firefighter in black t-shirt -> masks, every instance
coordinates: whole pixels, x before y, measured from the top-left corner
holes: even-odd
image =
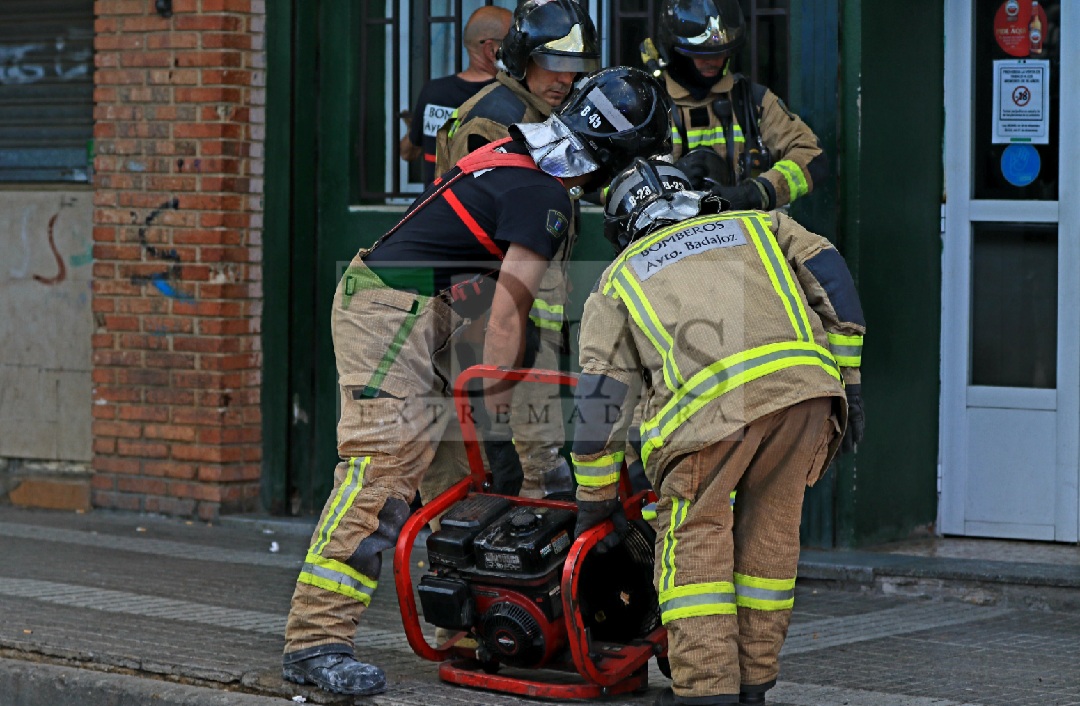
[[[496,54],[509,28],[512,14],[509,10],[495,6],[482,6],[471,15],[463,31],[463,42],[469,59],[467,68],[460,73],[431,80],[421,90],[415,108],[407,118],[408,132],[399,142],[399,152],[402,159],[411,161],[423,155],[423,180],[426,188],[434,180],[436,134],[457,108],[482,89],[493,83],[497,70],[495,64]]]
[[[377,585],[383,551],[395,545],[424,472],[438,456],[463,458],[463,447],[443,435],[453,416],[449,354],[455,334],[472,316],[489,315],[483,354],[484,364],[514,367],[522,362],[525,326],[539,283],[569,226],[572,194],[601,187],[635,158],[669,150],[670,134],[660,84],[638,68],[616,67],[588,76],[560,111],[541,123],[515,125],[511,138],[486,146],[465,158],[418,197],[401,221],[371,248],[359,251],[339,282],[331,315],[341,401],[335,481],[299,574],[286,627],[283,678],[339,693],[366,696],[386,689],[383,670],[355,659],[353,646],[359,620]],[[495,384],[484,390],[484,405],[490,414],[508,407],[512,388]]]

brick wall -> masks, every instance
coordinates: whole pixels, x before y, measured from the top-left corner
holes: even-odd
[[[261,223],[265,69],[263,0],[173,0],[171,18],[160,17],[152,0],[96,0],[95,5],[95,133],[93,309],[93,459],[92,500],[94,506],[212,519],[221,514],[256,509],[261,465],[260,409]]]

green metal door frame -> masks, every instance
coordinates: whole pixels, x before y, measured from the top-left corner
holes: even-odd
[[[862,367],[868,431],[856,457],[840,463],[836,489],[836,545],[857,546],[899,539],[932,531],[936,515],[939,402],[941,275],[940,219],[943,190],[942,142],[944,131],[944,3],[926,3],[917,8],[906,2],[861,3],[856,0],[842,0],[841,12],[840,245],[858,284],[869,329]]]
[[[288,411],[289,385],[283,382],[282,374],[289,369],[290,328],[288,318],[290,265],[289,250],[291,241],[293,124],[291,106],[293,102],[293,0],[266,0],[267,106],[263,248],[263,306],[262,337],[263,381],[260,391],[263,449],[261,502],[264,509],[275,514],[284,513],[287,502],[289,420]],[[268,325],[273,320],[283,325]]]
[[[863,368],[869,422],[868,435],[856,457],[841,457],[806,498],[802,530],[803,545],[849,547],[902,538],[931,529],[936,513],[940,280],[940,204],[943,180],[941,148],[943,131],[944,13],[941,5],[917,12],[915,28],[910,3],[863,3],[853,0],[793,0],[791,8],[791,56],[790,103],[816,131],[830,157],[830,179],[792,207],[792,214],[812,230],[832,239],[847,261],[860,289],[868,322],[867,348]],[[920,286],[897,289],[900,281],[918,282]]]
[[[813,193],[793,203],[790,212],[807,228],[832,240],[844,252],[844,244],[839,242],[838,224],[840,216],[838,167],[840,150],[839,131],[839,88],[836,67],[839,63],[839,0],[806,0],[792,2],[790,10],[789,65],[789,100],[792,110],[803,118],[819,138],[828,158],[828,177],[820,183],[815,182]],[[804,546],[827,548],[836,545],[837,477],[843,474],[842,463],[833,465],[814,487],[808,490],[804,504],[801,540]]]
[[[317,406],[318,345],[312,345],[328,326],[321,326],[316,269],[319,259],[317,234],[323,221],[319,203],[323,190],[320,184],[320,115],[326,114],[318,103],[327,93],[319,89],[321,50],[319,17],[324,3],[311,0],[267,0],[267,118],[264,247],[263,371],[262,400],[264,450],[262,503],[265,509],[274,514],[316,513],[331,485],[329,472],[321,473],[317,458],[320,439]]]

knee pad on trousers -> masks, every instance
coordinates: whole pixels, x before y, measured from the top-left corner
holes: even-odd
[[[398,537],[410,513],[409,504],[396,497],[387,497],[377,517],[378,523],[376,529],[368,536],[361,540],[357,548],[346,563],[355,570],[372,579],[377,579],[381,572],[382,552],[395,546]]]

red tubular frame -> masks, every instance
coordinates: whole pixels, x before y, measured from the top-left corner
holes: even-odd
[[[440,678],[451,683],[525,696],[553,699],[588,699],[625,693],[646,688],[648,683],[647,666],[649,657],[666,654],[666,631],[661,626],[635,644],[618,646],[618,650],[592,649],[582,621],[577,595],[581,564],[589,551],[615,527],[609,520],[583,533],[571,546],[563,568],[561,583],[563,605],[571,656],[578,673],[587,683],[581,684],[552,683],[486,673],[466,658],[472,652],[454,645],[465,633],[459,633],[443,648],[432,647],[424,637],[411,580],[411,556],[416,539],[431,520],[471,493],[483,493],[490,485],[484,468],[468,393],[468,384],[480,378],[576,386],[577,376],[548,370],[499,368],[491,366],[472,366],[458,375],[454,385],[454,395],[463,440],[471,471],[470,475],[425,505],[404,524],[395,549],[395,582],[406,636],[411,647],[422,658],[442,663],[439,670]],[[640,519],[642,505],[651,499],[648,491],[633,495],[626,471],[620,474],[619,489],[628,520]],[[513,504],[577,509],[573,502],[530,499],[506,496]]]

